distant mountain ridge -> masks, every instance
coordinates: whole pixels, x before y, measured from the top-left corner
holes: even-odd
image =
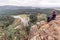
[[[0,6],[0,10],[1,8],[10,9],[19,9],[17,8],[22,9],[32,9],[37,8],[37,7],[25,6],[16,6],[6,5],[4,6]]]
[[[48,13],[52,10],[56,10],[51,8],[46,8],[46,9],[42,7],[42,8],[37,7],[25,6],[15,6],[7,5],[5,6],[0,6],[0,14],[18,14],[29,13],[33,14],[34,13]]]

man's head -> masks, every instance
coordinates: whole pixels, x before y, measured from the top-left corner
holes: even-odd
[[[54,14],[57,12],[54,10],[53,9],[51,13]]]

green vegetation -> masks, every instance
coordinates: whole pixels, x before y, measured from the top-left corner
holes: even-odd
[[[21,20],[13,18],[13,17],[5,15],[3,15],[1,16],[0,14],[0,40],[6,39],[7,40],[25,40],[25,37],[27,40],[27,37],[29,34],[31,26],[34,25],[38,20],[39,22],[43,20],[46,21],[46,14],[39,14],[35,15],[31,14],[32,15],[21,14],[23,15],[18,15],[21,16],[23,19],[24,17],[29,20],[29,25],[30,26],[26,27],[27,28],[22,30],[18,29],[14,29],[16,25],[22,25],[20,22],[21,22]],[[24,26],[22,26],[22,27],[23,27]]]
[[[29,18],[30,18],[30,22],[32,22],[32,23],[37,21],[37,16],[35,15],[30,15]]]
[[[10,16],[3,15],[1,16],[0,14],[0,27],[4,28],[3,29],[7,27],[13,23],[14,19],[14,18]]]
[[[37,17],[37,21],[42,21],[42,20],[46,21],[47,17],[47,15],[42,13],[43,14],[38,14]]]

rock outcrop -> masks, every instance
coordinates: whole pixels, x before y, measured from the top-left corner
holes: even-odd
[[[28,40],[60,40],[60,16],[57,16],[55,20],[50,21],[49,23],[45,23],[41,26],[39,26],[39,29],[37,25],[33,25],[31,28]]]

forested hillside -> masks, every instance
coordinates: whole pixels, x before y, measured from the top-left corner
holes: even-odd
[[[11,6],[7,5],[5,6],[0,6],[0,16],[2,14],[6,15],[10,15],[14,14],[12,15],[24,14],[32,14],[43,13],[47,14],[51,12],[51,10],[56,10],[59,14],[59,10],[57,10],[53,8],[43,8],[33,7],[25,6],[27,7],[21,6]]]

